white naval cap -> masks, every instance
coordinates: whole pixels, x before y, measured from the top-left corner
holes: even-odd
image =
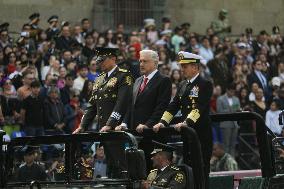
[[[201,62],[205,59],[202,56],[187,52],[183,51],[180,51],[178,54],[179,58],[178,62],[181,64],[196,63],[203,63]]]

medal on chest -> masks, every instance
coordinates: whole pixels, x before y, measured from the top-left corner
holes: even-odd
[[[190,92],[189,96],[192,97],[198,97],[199,91],[199,87],[198,86],[194,86],[190,91]]]

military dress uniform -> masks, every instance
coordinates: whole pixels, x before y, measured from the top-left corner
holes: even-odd
[[[148,183],[150,180],[150,188],[153,189],[163,188],[178,189],[184,189],[186,185],[186,177],[183,171],[179,170],[181,169],[172,164],[168,164],[168,165],[161,169],[155,169],[151,170],[147,178]],[[173,156],[173,151],[176,149],[168,145],[154,141],[151,141],[154,143],[155,147],[153,151],[151,153],[152,156],[154,156],[161,152],[165,152],[170,153],[171,156]],[[173,159],[169,158],[169,162],[173,161],[171,160]]]
[[[155,189],[162,188],[181,189],[185,188],[186,183],[186,179],[184,173],[177,167],[173,165],[170,165],[163,170],[164,171],[159,171],[158,169],[154,169],[150,171],[150,173],[147,178],[148,181],[151,181],[151,188]]]
[[[52,15],[48,20],[48,24],[49,22],[50,26],[46,31],[48,41],[49,40],[57,38],[60,33],[60,31],[57,27],[51,26],[54,22],[58,22],[58,17],[57,15]]]
[[[133,84],[133,80],[130,74],[127,70],[121,69],[118,67],[116,67],[112,74],[108,78],[106,73],[101,73],[96,80],[93,87],[92,95],[89,102],[91,106],[87,108],[86,114],[82,117],[81,127],[85,129],[91,124],[96,115],[98,116],[98,121],[99,129],[106,125],[112,127],[112,129],[119,125],[122,119],[126,112],[128,106],[126,105],[131,97],[131,89]]]
[[[110,73],[101,73],[96,80],[93,86],[92,94],[89,103],[92,105],[88,107],[86,112],[81,121],[81,126],[85,131],[92,122],[96,115],[98,118],[98,125],[97,130],[99,130],[105,126],[110,126],[114,130],[116,126],[120,125],[121,122],[126,112],[131,94],[133,80],[130,73],[126,70],[116,67],[110,75],[107,75]],[[110,177],[117,178],[122,176],[121,172],[126,170],[126,166],[124,150],[124,143],[117,141],[113,142],[107,141],[103,143],[106,156],[108,168],[108,172]],[[98,54],[97,64],[102,61],[98,59],[104,59],[106,56],[115,55],[117,50],[112,48],[97,48]]]
[[[165,126],[169,125],[174,116],[180,109],[182,114],[182,118],[181,119],[185,121],[188,126],[193,128],[197,132],[199,139],[201,143],[201,148],[203,156],[205,167],[205,175],[207,178],[210,171],[210,160],[212,152],[212,130],[210,125],[209,108],[209,104],[213,89],[212,83],[210,81],[206,80],[199,75],[196,75],[194,80],[192,81],[185,80],[181,82],[178,90],[173,100],[169,105],[167,109],[164,113],[160,121],[160,123],[164,124]],[[179,52],[179,63],[181,64],[200,63],[202,57],[194,54],[181,51],[183,52]]]

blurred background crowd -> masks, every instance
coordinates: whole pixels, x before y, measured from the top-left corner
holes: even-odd
[[[224,9],[219,12],[219,17],[211,21],[211,25],[204,29],[204,33],[197,33],[191,30],[191,23],[177,25],[168,18],[164,17],[161,25],[156,25],[155,19],[144,19],[144,27],[135,31],[125,32],[123,24],[119,24],[101,33],[93,28],[88,18],[83,18],[80,23],[70,24],[66,19],[53,15],[46,21],[50,24],[48,28],[42,28],[40,14],[36,13],[32,14],[22,26],[19,37],[11,37],[9,30],[9,23],[3,23],[0,27],[0,116],[1,128],[7,132],[6,139],[24,136],[34,136],[67,133],[72,133],[78,126],[91,94],[92,84],[100,73],[96,68],[96,47],[119,48],[118,65],[130,71],[135,80],[140,76],[139,67],[139,50],[150,49],[157,51],[160,57],[159,66],[159,71],[170,78],[172,82],[172,99],[176,93],[179,83],[184,78],[176,61],[178,51],[186,51],[201,55],[204,59],[202,63],[201,75],[214,83],[214,92],[210,105],[211,113],[226,113],[242,111],[254,111],[260,114],[265,120],[268,127],[278,136],[283,135],[282,128],[278,122],[278,115],[284,107],[284,60],[283,37],[278,26],[274,26],[270,31],[255,31],[251,28],[243,28],[243,33],[237,36],[230,36],[231,26],[227,17],[228,12]],[[214,131],[214,142],[220,142],[213,151],[213,156],[220,157],[220,149],[236,158],[235,148],[238,143],[237,137],[241,133],[254,133],[256,125],[254,121],[211,123]],[[253,139],[248,139],[249,143],[256,146],[257,142]],[[96,131],[96,123],[92,128]]]

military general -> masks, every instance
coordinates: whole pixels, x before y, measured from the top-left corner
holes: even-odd
[[[131,97],[131,93],[133,82],[133,80],[130,74],[127,70],[120,69],[116,64],[117,56],[117,49],[113,48],[98,48],[96,49],[98,57],[95,61],[102,72],[98,77],[94,83],[93,88],[92,95],[89,102],[92,105],[88,107],[85,114],[82,119],[79,128],[75,130],[73,134],[81,132],[87,130],[90,125],[92,125],[93,121],[96,115],[98,118],[98,130],[101,132],[106,132],[112,130],[121,123],[122,119],[126,112],[128,105],[129,100]],[[121,171],[125,171],[124,152],[123,143],[117,142],[105,142],[104,146],[108,162],[120,162],[117,164],[110,163],[110,166],[109,166],[112,177],[116,177],[120,175]]]
[[[92,124],[94,119],[97,114],[98,120],[99,131],[103,132],[107,131],[112,130],[121,123],[123,117],[126,112],[128,102],[131,97],[131,92],[133,80],[130,74],[127,70],[121,69],[116,65],[116,57],[117,49],[113,48],[97,48],[98,57],[96,61],[98,66],[102,72],[98,77],[94,83],[93,88],[92,95],[89,102],[91,105],[87,110],[81,121],[80,127],[73,133],[77,133],[80,131],[85,131]]]
[[[208,180],[210,169],[210,160],[212,152],[212,130],[210,126],[209,109],[209,102],[212,95],[213,87],[211,82],[206,80],[200,76],[199,71],[200,63],[203,59],[201,56],[186,52],[182,51],[178,53],[179,57],[179,62],[184,75],[186,79],[180,83],[180,85],[176,95],[173,100],[169,105],[167,109],[164,113],[159,123],[154,126],[153,129],[156,132],[162,127],[168,126],[178,111],[181,110],[183,122],[174,125],[175,129],[179,131],[181,130],[181,127],[192,127],[197,132],[199,139],[201,143],[201,148],[204,162],[205,180],[208,189]]]

